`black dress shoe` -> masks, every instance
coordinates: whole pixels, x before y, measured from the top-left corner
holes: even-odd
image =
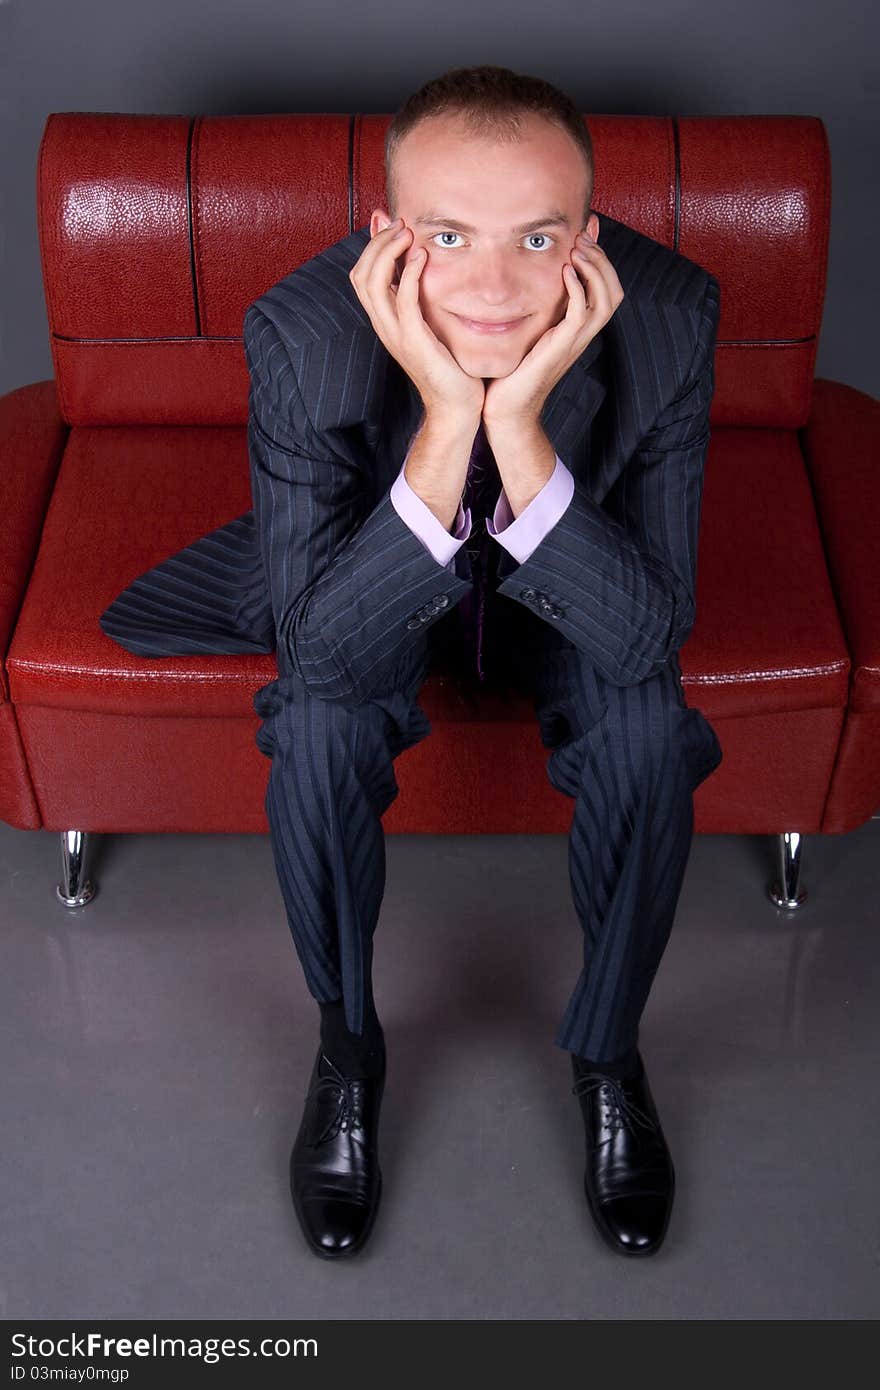
[[[385,1076],[384,1062],[379,1078],[348,1078],[319,1047],[311,1075],[303,1116],[290,1158],[290,1182],[294,1208],[307,1242],[315,1253],[330,1258],[353,1254],[364,1246],[375,1219],[381,1193],[381,1177],[377,1147],[378,1123]]]
[[[589,1067],[585,1060],[571,1052],[575,1083],[572,1089],[578,1097],[586,1129],[586,1165],[584,1185],[590,1211],[601,1235],[617,1252],[633,1255],[648,1255],[658,1250],[666,1233],[674,1196],[674,1169],[640,1055],[640,1074],[634,1079],[618,1080]]]

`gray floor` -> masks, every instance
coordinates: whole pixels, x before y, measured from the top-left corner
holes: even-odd
[[[380,1142],[385,1189],[369,1247],[349,1263],[319,1260],[306,1248],[291,1208],[287,1164],[317,1041],[318,1011],[304,984],[284,915],[267,836],[101,836],[95,865],[100,891],[88,908],[69,913],[53,898],[60,862],[58,835],[0,827],[0,859],[6,884],[2,984],[3,1318],[736,1319],[868,1318],[878,1315],[878,965],[876,865],[880,856],[880,819],[845,837],[807,837],[804,850],[807,903],[791,917],[776,912],[764,891],[774,866],[769,838],[696,836],[673,931],[642,1021],[641,1047],[677,1170],[676,1203],[665,1245],[651,1260],[629,1260],[606,1248],[593,1228],[582,1192],[583,1128],[565,1054],[551,1040],[581,963],[581,934],[569,893],[566,837],[387,837],[387,890],[376,938],[375,992],[389,1046]],[[500,969],[501,944],[513,939],[515,965]]]

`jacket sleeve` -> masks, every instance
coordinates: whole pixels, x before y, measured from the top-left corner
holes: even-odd
[[[697,313],[694,349],[677,395],[663,409],[600,506],[576,477],[572,500],[561,517],[525,561],[512,569],[509,564],[499,589],[557,627],[579,649],[586,653],[606,680],[622,686],[638,683],[659,671],[686,641],[695,620],[696,564],[704,466],[710,435],[709,416],[714,387],[714,356],[720,301],[720,283],[710,274],[701,310]]]
[[[271,319],[253,303],[244,314],[244,347],[250,377],[248,447],[254,516],[275,626],[279,675],[293,671],[318,698],[356,705],[374,697],[405,654],[473,585],[439,563],[394,509],[389,490],[368,513],[369,481],[354,450],[342,454],[337,440],[313,426],[302,397],[289,352]]]

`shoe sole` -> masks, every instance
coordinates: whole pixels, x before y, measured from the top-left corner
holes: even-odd
[[[596,1229],[607,1245],[617,1253],[632,1257],[646,1257],[656,1254],[662,1246],[670,1222],[675,1190],[675,1177],[673,1169],[671,1177],[668,1206],[665,1221],[658,1237],[653,1244],[645,1247],[628,1247],[617,1240],[608,1229],[600,1214],[601,1209],[595,1201],[588,1179],[584,1178],[584,1189],[591,1215]]]
[[[303,1213],[293,1188],[291,1175],[291,1188],[294,1209],[303,1235],[310,1251],[322,1258],[333,1260],[354,1256],[362,1251],[366,1244],[373,1228],[379,1209],[382,1192],[382,1175],[380,1170],[377,1175],[377,1189],[376,1198],[366,1224],[356,1242],[337,1251],[328,1250],[314,1243],[307,1231]]]

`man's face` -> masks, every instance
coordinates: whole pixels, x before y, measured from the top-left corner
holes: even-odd
[[[398,213],[415,235],[401,266],[421,246],[428,255],[419,279],[419,300],[422,317],[468,375],[485,379],[509,375],[543,334],[562,319],[569,299],[562,273],[581,225],[588,177],[581,153],[567,132],[548,121],[531,115],[523,119],[522,140],[509,144],[467,134],[460,117],[429,118],[411,131],[399,146],[395,159]],[[371,237],[392,221],[385,209],[375,209],[371,218]],[[504,331],[486,332],[474,327],[472,322],[515,323]],[[598,217],[591,213],[584,229],[598,239]]]

